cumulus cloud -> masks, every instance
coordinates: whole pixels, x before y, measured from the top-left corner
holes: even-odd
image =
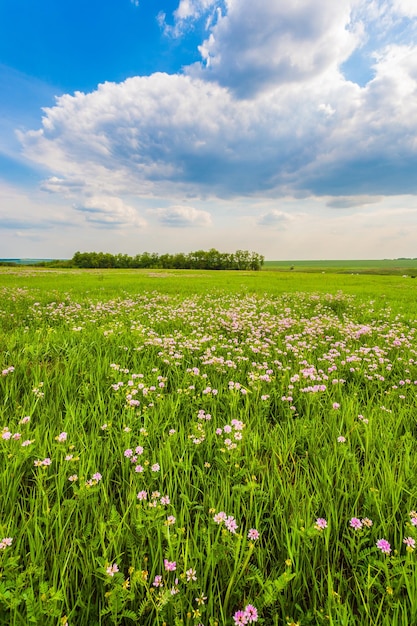
[[[158,15],[157,19],[165,35],[176,38],[183,36],[188,30],[193,29],[195,22],[203,18],[205,19],[205,28],[208,29],[213,26],[217,19],[222,13],[223,2],[216,0],[180,0],[178,7],[173,13],[173,24],[168,23],[166,13],[161,11]]]
[[[132,226],[141,229],[146,226],[146,222],[139,216],[134,208],[126,204],[119,197],[101,196],[93,196],[85,199],[84,203],[75,207],[77,211],[81,212],[87,221],[105,227],[115,227]]]
[[[345,79],[339,67],[370,33],[363,22],[370,11],[395,18],[401,9],[412,20],[412,5],[400,0],[367,3],[363,0],[303,0],[293,4],[266,0],[256,4],[247,0],[181,0],[174,16],[177,24],[209,18],[217,11],[215,20],[207,21],[207,37],[200,47],[204,62],[185,69],[183,74],[170,75],[161,73],[99,85],[95,92],[61,96],[53,107],[45,108],[41,128],[19,134],[27,158],[51,173],[42,189],[68,195],[88,220],[100,224],[132,224],[142,228],[143,221],[132,206],[134,198],[168,197],[179,204],[185,197],[296,196],[315,195],[345,197],[417,192],[417,45],[377,40],[373,52],[373,78],[363,87]],[[193,209],[176,205],[155,213],[158,219],[169,225],[208,225],[210,216]],[[279,222],[280,217],[273,211],[260,218],[260,223]],[[338,199],[332,207],[339,208],[348,201]]]
[[[194,20],[201,17],[203,15],[209,10],[218,4],[218,0],[180,0],[178,7],[174,12],[176,20],[192,19]]]
[[[417,143],[416,139],[417,119],[417,47],[391,45],[379,51],[374,65],[375,77],[362,90],[351,91],[352,97],[344,108],[340,100],[343,89],[339,92],[339,102],[332,120],[333,124],[328,133],[323,135],[321,148],[316,153],[316,160],[305,168],[304,185],[315,193],[332,195],[363,194],[417,193],[417,181],[414,175],[417,165]]]
[[[170,227],[205,227],[211,225],[211,215],[207,211],[199,210],[189,206],[174,205],[167,208],[159,208],[149,212],[156,216],[160,224]]]
[[[227,3],[227,13],[221,16],[211,28],[209,35],[199,48],[203,62],[187,69],[192,75],[215,81],[232,89],[237,95],[245,97],[252,96],[261,90],[270,89],[280,85],[307,80],[321,75],[330,68],[335,68],[348,58],[358,44],[360,32],[353,28],[349,28],[351,7],[356,3],[351,0],[301,0],[296,3],[282,3],[275,0],[264,0],[255,5],[252,0],[241,0]]]
[[[413,0],[392,0],[392,7],[395,12],[402,16],[412,18],[417,16],[417,3]]]

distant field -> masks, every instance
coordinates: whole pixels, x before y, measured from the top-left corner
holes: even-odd
[[[265,261],[264,268],[269,270],[274,269],[282,271],[300,271],[307,272],[328,271],[340,273],[392,274],[406,274],[417,275],[417,259],[385,259],[381,260],[311,260],[289,261]]]
[[[417,276],[417,258],[403,258],[399,259],[361,260],[297,260],[265,261],[263,270],[273,270],[283,272],[319,272],[369,274],[384,275],[404,275]],[[32,266],[39,263],[49,263],[52,259],[12,258],[0,259],[0,264],[12,264],[22,266]]]
[[[28,289],[35,299],[50,298],[54,301],[60,293],[75,298],[96,297],[102,299],[117,297],[123,292],[136,293],[159,291],[171,294],[180,294],[185,297],[195,294],[211,294],[226,291],[233,293],[281,295],[283,293],[306,292],[311,293],[335,293],[339,291],[356,296],[376,299],[383,306],[384,300],[389,296],[389,301],[409,315],[417,314],[417,282],[407,277],[415,275],[402,269],[397,272],[360,272],[356,270],[342,271],[324,266],[321,270],[300,266],[292,271],[268,265],[263,271],[158,270],[93,269],[87,270],[53,268],[17,267],[0,267],[0,287]]]

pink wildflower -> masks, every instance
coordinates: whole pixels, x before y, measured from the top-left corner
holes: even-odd
[[[252,623],[257,621],[258,619],[258,612],[256,608],[252,605],[248,604],[245,608],[244,613],[247,619],[248,623]]]
[[[197,579],[196,575],[196,571],[192,568],[190,568],[190,569],[186,571],[186,574],[187,582],[196,581]]]
[[[225,525],[228,530],[233,534],[235,534],[238,527],[236,521],[233,516],[228,516],[226,520],[225,521]]]
[[[416,541],[411,537],[407,537],[403,539],[403,543],[409,548],[414,549],[416,545]]]
[[[362,528],[362,522],[357,518],[353,517],[350,521],[350,526],[355,529],[357,530]]]
[[[106,573],[111,577],[113,577],[115,573],[117,573],[119,570],[118,565],[114,563],[114,564],[109,565],[106,569]]]
[[[326,527],[327,529],[327,523],[326,519],[322,518],[317,518],[316,522],[315,527],[317,530],[324,530]]]
[[[216,514],[215,514],[213,518],[214,522],[215,522],[218,524],[219,524],[227,519],[227,516],[225,512],[220,512]]]
[[[12,544],[13,538],[9,537],[4,537],[0,542],[0,550],[4,550],[6,547],[10,547]]]
[[[164,559],[164,567],[166,571],[175,571],[176,569],[176,563],[175,561],[171,562],[166,559]]]
[[[248,622],[247,618],[244,611],[239,610],[234,614],[233,618],[235,626],[239,626],[247,624]]]
[[[391,551],[391,547],[388,541],[384,539],[381,539],[377,541],[376,545],[382,552],[386,554],[390,554]]]

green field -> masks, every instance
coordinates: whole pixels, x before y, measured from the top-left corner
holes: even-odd
[[[272,270],[284,272],[300,272],[305,273],[316,272],[339,273],[337,274],[350,273],[385,275],[407,275],[413,277],[417,277],[417,259],[401,258],[403,259],[363,260],[303,260],[265,261],[263,270]],[[43,262],[50,263],[52,268],[60,261],[56,261],[37,259],[0,259],[0,264],[12,261],[18,265],[32,266],[37,263]],[[69,262],[67,259],[64,264]]]
[[[402,268],[399,275],[339,273],[339,266],[312,272],[294,264],[294,270],[265,269],[261,272],[218,272],[143,270],[46,270],[31,268],[1,268],[0,273],[0,486],[0,624],[58,626],[139,625],[144,626],[230,626],[255,623],[267,625],[408,626],[417,623],[417,427],[417,284]]]
[[[386,259],[382,260],[345,260],[281,261],[266,261],[264,265],[265,269],[269,270],[273,269],[283,271],[314,272],[323,271],[341,273],[382,274],[392,275],[407,274],[413,276],[417,276],[417,259]]]

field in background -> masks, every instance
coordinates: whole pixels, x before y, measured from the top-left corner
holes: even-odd
[[[382,260],[340,260],[288,261],[266,261],[264,265],[264,269],[273,269],[283,271],[290,271],[315,272],[324,271],[340,273],[384,274],[391,275],[408,274],[413,276],[417,276],[417,259],[386,259]]]
[[[377,274],[363,275],[352,273],[297,271],[279,271],[266,269],[260,272],[230,271],[166,270],[93,270],[23,268],[11,268],[1,267],[0,272],[0,285],[11,287],[29,288],[34,296],[43,297],[43,293],[54,290],[61,295],[67,293],[76,298],[94,297],[106,299],[119,296],[123,293],[137,293],[157,290],[169,294],[180,294],[185,297],[194,294],[217,293],[226,291],[232,293],[279,295],[283,293],[303,292],[334,293],[340,290],[345,293],[372,299],[377,297],[377,305],[383,307],[387,298],[400,311],[417,316],[417,282],[406,275],[381,275]]]
[[[417,442],[417,281],[400,276],[265,270],[260,272],[113,270],[50,270],[0,267],[0,623],[9,625],[82,626],[229,626],[257,623],[267,626],[409,626],[417,621]]]
[[[325,260],[265,261],[264,266],[264,270],[272,270],[285,272],[289,271],[294,272],[319,272],[342,273],[352,273],[386,275],[401,275],[405,274],[413,277],[417,277],[417,259],[407,259],[364,260]],[[37,263],[42,262],[51,263],[51,260],[33,259],[0,259],[0,263],[12,262],[20,266],[32,266]]]

